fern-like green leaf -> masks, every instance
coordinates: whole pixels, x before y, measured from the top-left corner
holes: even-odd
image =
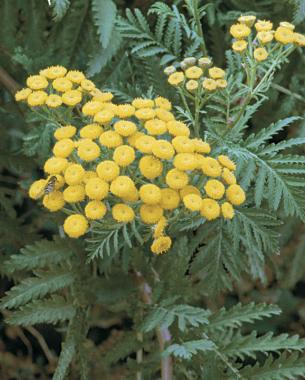
[[[164,352],[163,354],[164,356],[171,355],[178,358],[189,360],[195,355],[199,352],[205,352],[213,350],[215,347],[214,343],[208,339],[202,339],[198,340],[188,341],[181,343],[183,344],[173,344],[168,347],[167,348]]]
[[[95,24],[98,30],[100,41],[104,49],[107,48],[111,40],[113,44],[116,39],[115,36],[112,36],[112,31],[113,33],[116,17],[117,9],[115,3],[111,0],[102,0],[104,1],[96,0],[92,0],[92,11]]]

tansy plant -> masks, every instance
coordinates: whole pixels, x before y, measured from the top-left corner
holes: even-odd
[[[98,91],[93,84],[76,72],[58,66],[42,70],[39,75],[33,75],[27,79],[27,88],[16,93],[16,99],[27,101],[29,106],[41,107],[47,111],[72,106],[77,109],[81,117],[77,126],[66,125],[56,129],[54,136],[57,141],[53,148],[53,156],[44,163],[44,171],[49,177],[34,182],[29,189],[30,198],[37,199],[43,196],[42,204],[51,212],[62,210],[69,215],[64,222],[64,231],[70,238],[78,238],[91,231],[93,236],[106,225],[126,230],[131,225],[130,233],[141,246],[153,236],[152,253],[159,254],[168,251],[171,246],[171,238],[166,235],[166,229],[178,230],[183,219],[185,228],[187,224],[199,224],[221,217],[231,220],[234,216],[234,205],[241,205],[245,200],[244,190],[237,184],[234,174],[235,164],[225,155],[211,156],[211,146],[200,138],[191,138],[188,126],[174,117],[171,104],[167,99],[159,97],[152,99],[137,98],[130,104],[117,105],[111,102],[112,94]],[[186,75],[197,79],[203,72],[199,67],[191,67],[186,70]],[[209,69],[211,75],[223,77],[224,72],[219,69]],[[54,191],[48,191],[48,183],[54,177]],[[175,82],[172,75],[168,78],[171,83]],[[98,250],[96,254],[103,253]]]
[[[177,9],[157,3],[154,10],[157,15],[156,43],[143,15],[138,11],[119,21],[117,27],[130,40],[131,54],[151,55],[160,52],[165,75],[164,85],[170,94],[169,99],[150,92],[125,104],[114,99],[115,91],[101,90],[81,72],[60,66],[51,66],[27,78],[26,87],[15,94],[16,100],[27,104],[38,117],[52,123],[54,138],[50,155],[43,165],[44,175],[29,186],[29,196],[53,213],[59,212],[59,237],[53,242],[44,241],[25,248],[22,255],[14,256],[5,264],[8,272],[24,269],[34,271],[35,276],[14,287],[1,302],[5,309],[17,309],[8,320],[13,324],[69,321],[65,341],[53,379],[64,379],[72,361],[76,356],[81,380],[90,378],[89,358],[94,349],[85,344],[93,309],[100,303],[111,316],[120,313],[133,325],[104,357],[106,367],[109,371],[117,363],[124,363],[124,379],[235,379],[285,379],[305,375],[304,359],[292,350],[301,351],[305,346],[304,341],[296,336],[248,333],[239,326],[280,313],[276,306],[263,304],[237,305],[228,310],[216,308],[214,312],[204,307],[215,293],[231,288],[245,275],[266,282],[264,267],[278,249],[280,217],[296,216],[305,221],[304,183],[305,161],[303,156],[284,152],[305,142],[302,137],[276,143],[268,141],[297,117],[281,120],[255,133],[249,134],[249,120],[263,102],[276,72],[292,52],[305,44],[304,36],[295,32],[292,24],[283,21],[274,31],[272,22],[250,15],[242,16],[229,28],[233,48],[227,52],[228,66],[226,70],[216,66],[206,52],[200,18],[204,12],[195,1],[185,1],[192,20],[190,26]],[[192,41],[193,56],[179,60],[164,47],[153,45],[162,42],[162,30],[168,25],[166,36],[171,36],[177,21]],[[261,359],[260,353],[268,355],[267,360]]]

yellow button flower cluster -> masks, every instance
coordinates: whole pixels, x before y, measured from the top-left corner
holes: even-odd
[[[256,33],[253,37],[253,41],[257,41],[258,46],[254,49],[253,54],[254,59],[258,62],[266,60],[268,58],[270,51],[275,49],[277,43],[278,46],[292,44],[302,47],[305,46],[305,36],[294,31],[295,27],[294,25],[288,22],[280,22],[279,26],[273,31],[273,23],[268,20],[256,20],[256,16],[248,15],[246,16],[240,16],[237,23],[231,26],[230,33],[234,39],[232,46],[232,49],[236,52],[242,54],[246,53],[249,41],[252,31]],[[249,53],[252,53],[252,49],[249,49]]]
[[[171,239],[164,231],[181,217],[196,218],[203,218],[209,221],[220,217],[231,219],[234,215],[234,206],[241,205],[245,200],[245,194],[242,188],[238,185],[234,174],[235,164],[226,155],[219,155],[214,158],[210,156],[211,148],[208,143],[198,138],[191,138],[188,126],[182,122],[175,119],[170,101],[161,97],[153,99],[135,98],[131,104],[116,105],[112,101],[112,94],[99,91],[79,71],[67,71],[64,67],[56,66],[41,71],[39,76],[31,76],[27,81],[29,88],[21,91],[25,94],[16,96],[33,106],[30,96],[34,93],[45,91],[44,99],[48,99],[56,81],[56,91],[62,93],[61,97],[74,91],[79,95],[79,101],[75,103],[76,96],[71,98],[68,107],[76,106],[82,115],[83,126],[64,125],[53,133],[56,141],[53,148],[53,155],[43,164],[47,179],[36,180],[29,189],[29,196],[33,199],[38,199],[43,196],[43,205],[51,212],[69,209],[64,225],[64,230],[69,237],[77,238],[89,232],[91,222],[105,218],[111,223],[136,223],[141,226],[150,225],[153,241],[151,249],[154,254],[165,253],[172,245]],[[210,77],[223,78],[223,70],[214,67],[210,69]],[[186,74],[194,78],[200,72],[191,65]],[[45,102],[43,107],[54,108]],[[54,182],[54,187],[50,189],[50,182]],[[68,104],[62,100],[62,104]]]
[[[197,59],[193,57],[187,57],[180,64],[181,70],[178,70],[173,66],[166,67],[164,71],[167,76],[168,74],[168,83],[173,86],[185,88],[190,93],[199,93],[210,92],[223,89],[227,87],[227,82],[225,78],[225,71],[217,67],[212,67],[212,62],[210,58],[204,57]]]

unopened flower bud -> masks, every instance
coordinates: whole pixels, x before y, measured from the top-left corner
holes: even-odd
[[[212,60],[208,57],[200,57],[198,61],[198,65],[202,68],[207,68],[212,66]]]
[[[167,67],[164,69],[165,76],[166,75],[168,76],[176,72],[176,68],[172,65]]]

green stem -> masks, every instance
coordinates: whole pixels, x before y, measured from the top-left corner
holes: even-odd
[[[199,37],[200,37],[201,41],[201,49],[204,56],[207,56],[207,50],[203,33],[203,31],[200,16],[198,6],[198,0],[196,0],[192,3],[194,3],[193,15],[196,27],[196,32]]]

